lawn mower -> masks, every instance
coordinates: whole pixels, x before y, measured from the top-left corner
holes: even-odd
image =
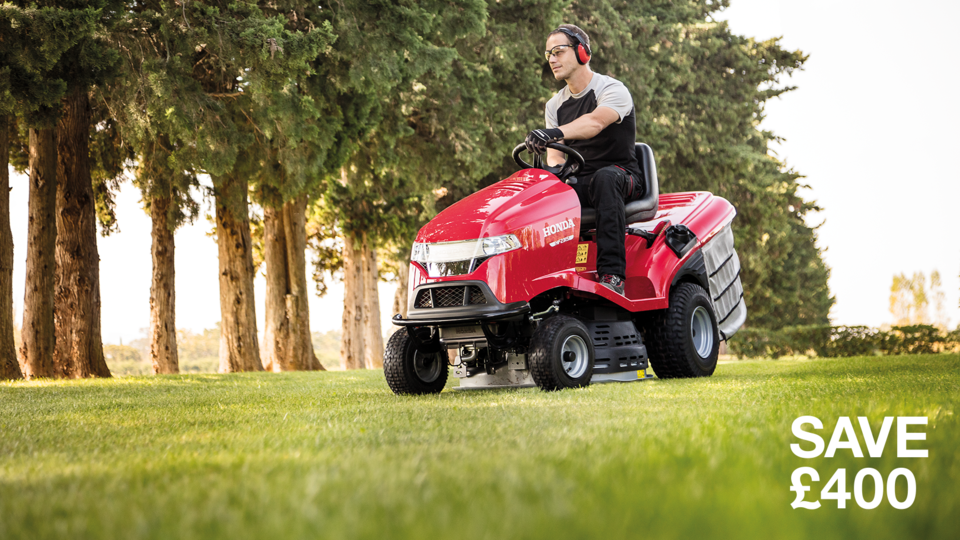
[[[600,382],[633,381],[651,378],[648,367],[660,378],[706,377],[715,373],[720,342],[731,337],[747,319],[731,223],[737,213],[729,201],[706,192],[659,194],[654,152],[641,142],[635,146],[645,188],[643,198],[626,204],[626,272],[623,296],[600,284],[596,270],[596,210],[582,206],[572,185],[585,161],[574,149],[553,142],[547,146],[565,153],[566,161],[561,167],[547,167],[538,154],[530,165],[522,158],[523,144],[514,148],[513,157],[522,170],[447,207],[418,232],[411,254],[407,318],[397,315],[392,323],[402,327],[389,338],[384,357],[384,371],[389,387],[397,394],[439,393],[446,385],[451,368],[462,389],[538,386],[547,391],[581,387]]]

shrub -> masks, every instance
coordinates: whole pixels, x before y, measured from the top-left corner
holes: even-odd
[[[946,335],[945,350],[953,352],[960,352],[960,325],[958,328],[951,332]]]
[[[822,351],[817,351],[819,356],[828,357],[843,357],[872,355],[880,349],[880,342],[882,333],[878,330],[865,326],[840,326],[831,328],[830,338]]]
[[[777,330],[773,330],[757,328],[742,328],[729,343],[729,349],[735,356],[752,358],[763,357],[777,358],[789,355],[804,354],[809,350],[818,348],[810,345],[809,336],[819,337],[820,332],[806,329],[819,327],[807,327],[795,326]]]
[[[909,326],[894,326],[891,331],[885,333],[881,346],[884,353],[889,355],[910,354],[930,354],[942,351],[946,342],[946,336],[937,328],[931,325],[913,325]]]
[[[950,333],[945,333],[931,325],[898,326],[886,331],[864,326],[840,326],[810,325],[785,327],[777,330],[752,328],[741,329],[729,342],[729,351],[738,357],[751,358],[769,357],[774,359],[789,355],[814,355],[822,357],[843,357],[872,355],[879,353],[887,355],[914,354],[929,354],[960,349],[960,328]]]

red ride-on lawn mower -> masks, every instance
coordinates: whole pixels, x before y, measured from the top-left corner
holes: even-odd
[[[731,223],[737,211],[728,201],[703,191],[659,195],[654,155],[647,144],[637,144],[636,150],[645,185],[644,198],[627,204],[625,294],[619,295],[599,283],[596,271],[595,210],[582,207],[570,183],[585,162],[574,149],[554,143],[547,146],[565,153],[568,159],[559,170],[544,167],[538,155],[531,166],[521,158],[522,144],[512,154],[523,170],[448,207],[419,231],[411,255],[408,318],[394,317],[394,324],[405,327],[392,335],[385,350],[384,369],[389,387],[397,394],[439,393],[445,386],[451,366],[463,389],[538,386],[544,390],[583,387],[593,382],[630,381],[647,378],[648,361],[659,378],[711,376],[716,367],[720,341],[731,337],[745,321],[746,313]]]

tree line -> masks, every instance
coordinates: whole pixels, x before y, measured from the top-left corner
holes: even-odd
[[[508,154],[529,130],[542,125],[544,102],[559,88],[541,54],[547,33],[562,22],[577,22],[592,35],[595,71],[621,79],[633,92],[639,139],[654,147],[663,191],[710,190],[738,207],[737,236],[751,325],[824,324],[832,301],[826,284],[828,273],[804,216],[817,207],[800,196],[800,176],[769,155],[768,144],[777,136],[760,128],[765,102],[790,90],[780,79],[803,67],[804,54],[783,49],[776,40],[758,41],[734,34],[714,17],[727,1],[608,0],[503,2],[496,0],[343,0],[327,4],[296,1],[12,1],[0,10],[0,378],[109,376],[100,336],[100,291],[97,222],[103,235],[116,232],[112,197],[125,175],[131,175],[151,219],[150,357],[155,374],[178,372],[175,314],[175,230],[198,216],[199,175],[211,178],[218,255],[221,317],[219,371],[324,369],[314,352],[309,330],[308,271],[321,294],[333,272],[346,283],[340,360],[346,368],[377,367],[383,362],[377,285],[386,274],[405,282],[409,248],[416,230],[436,211],[516,170]],[[14,347],[8,163],[30,175],[26,282],[19,359]],[[265,328],[259,341],[253,290],[255,260],[266,272]],[[250,220],[251,203],[263,208],[262,219]],[[406,310],[402,285],[395,310]]]
[[[960,327],[951,332],[942,327],[926,324],[896,325],[887,328],[876,328],[860,326],[803,325],[782,327],[778,329],[746,328],[742,336],[738,333],[729,343],[730,353],[741,358],[767,358],[776,359],[786,356],[814,356],[825,358],[864,356],[870,357],[921,354],[955,353],[960,352]]]
[[[920,325],[933,325],[945,330],[947,325],[946,306],[946,296],[942,289],[942,280],[939,271],[934,270],[930,273],[928,286],[927,277],[924,272],[915,272],[909,276],[904,273],[900,273],[893,276],[890,291],[889,303],[895,326]],[[933,314],[929,313],[932,307]]]

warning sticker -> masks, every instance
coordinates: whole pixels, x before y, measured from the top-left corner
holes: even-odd
[[[588,259],[589,249],[589,244],[585,243],[581,244],[578,244],[576,259],[575,264],[583,264],[587,263]]]

